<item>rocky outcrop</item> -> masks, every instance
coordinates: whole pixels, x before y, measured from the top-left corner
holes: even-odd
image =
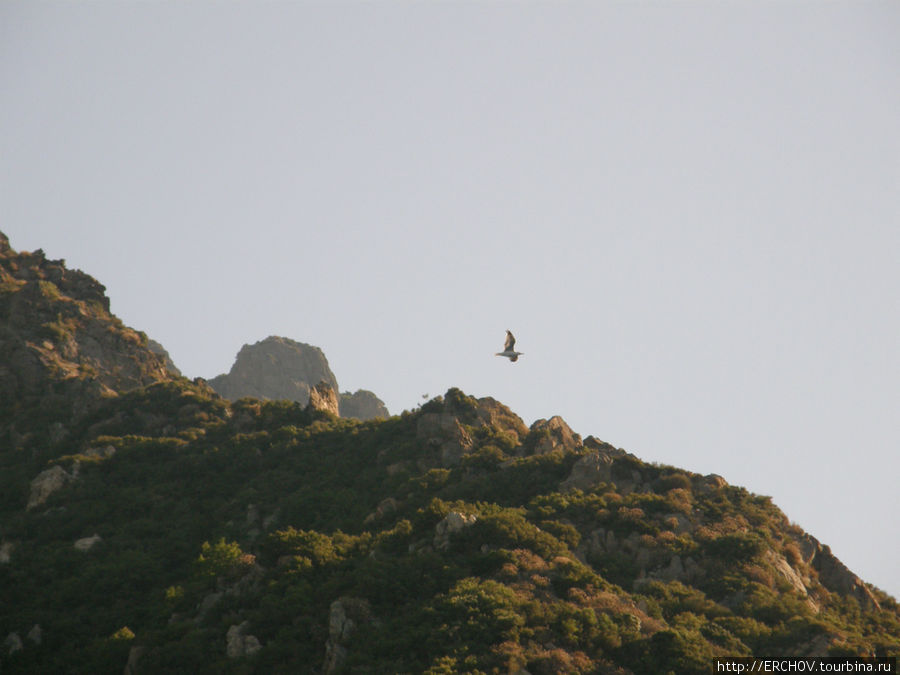
[[[31,481],[29,498],[26,506],[26,510],[30,510],[35,508],[44,504],[51,495],[57,492],[70,482],[76,479],[74,475],[70,474],[59,465],[55,465],[43,471]]]
[[[416,438],[438,452],[440,466],[449,467],[458,465],[464,455],[471,451],[474,446],[473,440],[460,422],[456,415],[448,412],[442,413],[423,413],[417,421]]]
[[[171,378],[163,359],[149,349],[147,336],[129,328],[110,313],[104,286],[85,273],[67,268],[64,260],[48,260],[42,251],[17,252],[10,247],[4,235],[0,249],[0,438],[9,438],[17,446],[29,439],[28,432],[35,431],[51,443],[60,442],[67,432],[64,424],[88,411],[102,398]],[[31,418],[39,426],[29,429]]]
[[[213,377],[208,383],[220,395],[233,401],[245,397],[267,400],[292,400],[307,406],[312,388],[319,382],[324,382],[337,393],[339,389],[337,380],[320,348],[283,337],[271,336],[252,345],[243,345],[229,373]],[[336,415],[364,420],[390,416],[382,401],[370,391],[359,390],[352,394],[340,393]]]
[[[146,651],[146,647],[138,645],[138,646],[131,647],[125,667],[123,671],[123,675],[136,675],[138,672],[138,663]]]
[[[89,537],[80,538],[74,542],[74,548],[79,551],[86,552],[90,551],[90,550],[103,539],[96,533]]]
[[[387,497],[378,504],[377,508],[364,519],[364,524],[369,524],[377,522],[396,512],[399,506],[399,502],[392,497]]]
[[[798,573],[788,562],[783,556],[770,549],[765,551],[764,556],[766,560],[779,575],[780,577],[790,585],[795,592],[804,597],[808,594],[806,583],[802,577]]]
[[[802,532],[792,536],[800,557],[792,565],[782,552],[769,548],[762,552],[757,562],[766,569],[773,587],[788,588],[805,600],[813,612],[820,611],[820,592],[813,578],[829,591],[855,598],[863,609],[878,609],[880,605],[874,593],[863,581],[834,556],[830,549],[808,534]],[[622,539],[617,538],[612,529],[598,528],[578,547],[582,556],[624,555],[631,559],[639,570],[638,584],[655,579],[693,583],[705,573],[705,559],[666,554],[651,540],[647,544],[636,531]],[[588,453],[575,462],[569,476],[560,485],[560,490],[578,489],[588,491],[605,484],[620,494],[648,490],[651,486],[634,464],[633,456],[601,450]],[[693,534],[704,521],[701,515],[686,513],[663,513],[660,519],[674,535]],[[684,474],[685,481],[697,494],[724,489],[729,485],[722,477],[714,474],[705,476]]]
[[[28,640],[32,642],[34,645],[38,646],[42,644],[43,636],[43,630],[39,624],[35,624],[29,631],[26,636]]]
[[[0,394],[12,394],[18,400],[44,391],[48,380],[66,380],[72,378],[94,378],[113,391],[123,391],[170,378],[164,360],[149,349],[147,337],[125,326],[109,313],[109,305],[104,286],[83,272],[67,269],[63,260],[48,260],[41,250],[17,253],[6,245],[0,252],[0,361],[4,366],[0,371]]]
[[[248,397],[263,399],[296,401],[304,405],[308,404],[311,387],[323,380],[335,391],[339,391],[337,381],[322,350],[314,346],[298,342],[282,337],[271,336],[252,345],[243,345],[228,375],[220,375],[209,380],[209,384],[223,397],[232,400]]]
[[[817,571],[819,580],[828,590],[854,597],[864,609],[880,608],[879,602],[871,591],[861,579],[844,565],[831,551],[829,546],[821,544],[815,537],[805,533],[796,539],[800,549],[803,561]]]
[[[175,376],[181,376],[182,374],[172,360],[169,354],[162,344],[152,339],[148,339],[148,349],[162,358],[168,371]]]
[[[560,485],[560,489],[564,491],[571,489],[589,490],[603,483],[612,483],[612,466],[615,458],[607,452],[590,452],[578,460],[572,468],[570,474]]]
[[[590,490],[604,483],[615,485],[616,491],[624,495],[636,491],[646,490],[647,486],[642,473],[637,467],[640,462],[634,456],[619,450],[600,450],[583,455],[573,466],[568,477],[559,484],[562,491],[573,489]]]
[[[692,476],[692,488],[696,491],[701,493],[712,492],[716,491],[728,486],[727,482],[722,476],[715,474],[709,474],[704,476],[698,475]]]
[[[549,453],[555,450],[571,451],[583,446],[580,436],[574,432],[560,416],[553,416],[549,420],[541,419],[532,424],[525,446],[528,455],[541,455]]]
[[[520,417],[509,408],[492,397],[483,397],[476,399],[473,414],[478,426],[487,426],[500,431],[509,437],[511,442],[517,445],[523,441],[530,431]]]
[[[116,452],[116,448],[111,445],[106,445],[90,448],[84,452],[84,456],[93,459],[107,459],[113,456]]]
[[[367,600],[357,598],[342,597],[331,603],[329,614],[329,635],[326,645],[326,651],[323,672],[327,674],[338,671],[346,661],[351,640],[360,626],[370,623],[372,619],[371,608]]]
[[[373,392],[360,389],[353,393],[341,393],[340,398],[340,416],[365,420],[380,418],[387,419],[390,415],[386,406]]]
[[[508,408],[490,397],[478,399],[467,396],[453,387],[442,397],[435,398],[423,406],[416,424],[416,439],[433,451],[421,461],[422,469],[425,465],[448,467],[458,466],[463,457],[473,451],[475,443],[469,430],[475,431],[486,428],[495,434],[504,437],[509,446],[515,447],[529,434],[528,429],[519,417]]]
[[[433,545],[436,550],[445,550],[449,548],[451,535],[457,533],[470,526],[474,525],[477,520],[477,516],[470,514],[469,515],[458,512],[451,512],[443,519],[436,524]]]
[[[0,564],[10,564],[12,557],[12,553],[16,545],[12,542],[4,541],[0,545]]]
[[[230,659],[234,659],[251,655],[259,651],[262,647],[257,637],[247,634],[247,630],[249,626],[249,622],[245,621],[240,624],[230,626],[226,635],[226,656]]]
[[[2,648],[7,655],[11,655],[24,649],[24,642],[18,632],[10,632],[3,642]],[[34,645],[37,646],[41,645],[43,638],[43,632],[39,624],[34,624],[25,637]]]
[[[14,632],[8,634],[3,643],[3,649],[9,656],[23,649],[23,643],[18,633]]]
[[[337,395],[332,387],[326,381],[321,381],[310,390],[307,407],[310,410],[328,413],[335,416],[339,416],[339,405]]]
[[[211,610],[217,606],[224,596],[224,591],[217,591],[205,595],[197,607],[197,613],[194,619],[195,623],[200,623],[206,619],[206,617]]]

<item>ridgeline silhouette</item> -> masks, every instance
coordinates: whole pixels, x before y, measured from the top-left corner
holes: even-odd
[[[557,416],[527,426],[511,409],[490,398],[475,399],[454,388],[410,413],[364,421],[336,416],[336,382],[324,362],[324,384],[306,382],[306,400],[256,389],[252,398],[179,376],[144,335],[124,326],[111,313],[101,284],[38,253],[17,253],[0,234],[0,639],[0,670],[5,673],[339,673],[707,673],[714,656],[900,655],[900,613],[895,599],[857,578],[821,543],[792,523],[770,500],[711,476],[646,462],[592,436],[583,439]],[[272,337],[290,351],[301,344]]]

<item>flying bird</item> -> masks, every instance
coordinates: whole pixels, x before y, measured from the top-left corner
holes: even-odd
[[[496,355],[506,357],[512,362],[517,361],[518,357],[524,353],[518,352],[514,350],[516,340],[512,333],[507,328],[506,334],[506,338],[504,346],[504,351],[494,354]]]

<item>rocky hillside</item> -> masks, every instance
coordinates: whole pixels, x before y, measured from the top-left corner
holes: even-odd
[[[161,357],[169,373],[175,376],[181,376],[182,374],[172,360],[167,350],[160,343],[150,338],[147,345],[149,350]]]
[[[208,383],[222,396],[231,400],[249,397],[265,400],[290,400],[306,405],[309,399],[311,388],[323,381],[335,391],[339,391],[337,380],[320,348],[281,337],[271,336],[252,345],[243,345],[229,373],[213,377]],[[389,414],[383,402],[370,391],[360,390],[354,393],[341,393],[339,400],[341,416],[366,420],[378,417],[387,418]]]
[[[64,260],[48,260],[41,249],[33,252],[17,252],[10,247],[7,237],[0,232],[0,350],[0,393],[6,401],[18,402],[30,400],[45,393],[48,384],[70,380],[91,379],[99,383],[107,393],[122,391],[169,379],[164,361],[147,349],[147,336],[125,326],[110,313],[104,286],[82,271],[66,269]]]
[[[340,413],[342,417],[356,418],[363,421],[378,418],[388,418],[390,414],[384,402],[369,390],[360,389],[355,392],[342,392],[339,397]]]
[[[65,427],[70,420],[85,413],[96,401],[126,391],[172,378],[163,359],[149,351],[147,335],[126,327],[110,313],[104,286],[84,272],[67,269],[63,260],[48,260],[42,251],[18,252],[12,249],[6,236],[0,232],[0,440],[14,447],[22,444],[25,435],[36,434],[52,441],[67,433]]]
[[[362,422],[337,416],[338,397],[327,383],[312,388],[308,401],[225,399],[203,382],[169,376],[141,339],[114,341],[120,353],[103,357],[114,372],[84,372],[77,357],[94,327],[86,317],[71,329],[71,374],[44,365],[9,395],[18,412],[14,422],[35,429],[0,447],[0,673],[531,673],[708,673],[714,656],[900,655],[900,609],[895,599],[859,579],[823,544],[794,525],[770,500],[721,479],[646,462],[592,436],[582,438],[557,416],[527,426],[513,411],[492,398],[475,399],[456,389],[400,416]],[[130,357],[157,366],[145,387],[114,374]],[[59,404],[73,412],[52,439],[32,422]],[[38,302],[33,312],[18,312],[17,335],[37,335],[48,314]],[[19,294],[24,283],[4,277],[4,294]],[[67,302],[85,302],[66,290]]]

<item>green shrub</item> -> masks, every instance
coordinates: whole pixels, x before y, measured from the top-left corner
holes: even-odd
[[[438,599],[434,607],[437,623],[441,626],[440,633],[454,643],[471,648],[479,646],[487,646],[509,640],[517,640],[521,629],[524,624],[524,619],[518,610],[522,603],[513,590],[495,581],[467,578],[460,581],[449,591]]]
[[[682,489],[690,491],[693,486],[690,479],[685,473],[672,473],[661,476],[653,482],[653,489],[658,493],[663,494],[674,489]]]
[[[753,532],[745,532],[725,535],[715,538],[705,543],[704,552],[712,556],[727,562],[747,562],[761,555],[766,549],[766,543],[759,535]]]
[[[233,577],[239,574],[245,568],[253,564],[253,556],[244,553],[237,542],[226,542],[224,538],[220,538],[216,543],[211,544],[207,541],[202,544],[200,554],[195,563],[195,573],[198,578],[212,584],[220,577]]]

